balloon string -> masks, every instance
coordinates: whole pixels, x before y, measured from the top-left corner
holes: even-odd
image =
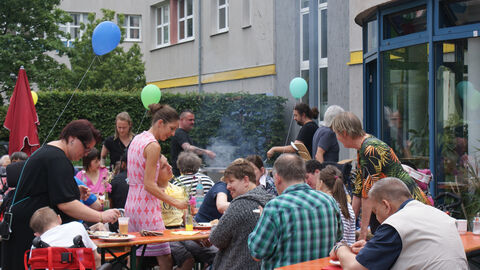
[[[142,124],[147,112],[147,110],[145,110],[145,112],[141,120],[140,124],[137,129],[136,133],[137,135],[139,131],[142,125]]]
[[[80,86],[91,67],[94,62],[98,57],[96,54],[95,56],[84,74],[74,90],[67,103],[58,117],[55,122],[53,126],[50,130],[43,143],[42,144],[42,148],[46,142],[56,126],[59,120],[65,111],[72,99],[76,92]]]
[[[287,145],[287,142],[289,137],[290,131],[294,117],[293,110],[292,112],[292,116],[289,126],[288,131],[284,145]],[[282,153],[282,154],[285,153],[285,148]]]

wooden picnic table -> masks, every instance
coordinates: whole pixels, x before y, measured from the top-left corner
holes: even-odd
[[[464,248],[465,252],[467,256],[467,259],[473,257],[480,255],[480,235],[475,235],[471,232],[469,232],[460,235]],[[284,270],[296,270],[317,269],[321,269],[328,266],[334,266],[330,262],[329,256],[324,258],[314,260],[277,268],[275,269]],[[342,268],[337,268],[340,269]]]
[[[334,265],[330,264],[330,257],[327,257],[323,258],[309,261],[281,267],[275,269],[282,270],[301,270],[312,269],[316,269],[321,270],[323,267],[332,266]]]
[[[196,240],[207,239],[210,234],[210,230],[193,230],[199,233],[192,235],[182,235],[174,234],[171,232],[182,231],[186,231],[183,229],[172,229],[170,230],[164,230],[163,235],[159,236],[141,236],[139,232],[129,232],[129,234],[134,235],[136,238],[125,241],[110,241],[98,239],[92,239],[97,246],[100,250],[101,259],[102,264],[105,263],[105,253],[107,252],[112,255],[116,259],[121,259],[130,256],[131,265],[131,269],[136,269],[136,251],[139,247],[148,245],[149,244],[158,244],[167,242],[171,242],[191,240]],[[113,248],[120,248],[123,247],[130,247],[130,252],[118,257],[110,250]]]

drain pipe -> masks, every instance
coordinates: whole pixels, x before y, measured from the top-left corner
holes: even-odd
[[[202,84],[202,7],[202,0],[198,0],[198,89],[199,93],[203,93]]]

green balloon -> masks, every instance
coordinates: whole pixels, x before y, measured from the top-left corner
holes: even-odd
[[[147,110],[149,105],[154,104],[159,102],[161,98],[161,91],[156,85],[150,84],[146,86],[142,89],[141,95],[141,99],[144,106]]]

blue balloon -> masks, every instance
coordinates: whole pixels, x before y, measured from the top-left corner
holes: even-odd
[[[290,83],[290,91],[293,97],[297,99],[299,99],[303,97],[306,93],[308,88],[308,84],[307,83],[303,78],[297,77],[293,79],[292,79]]]
[[[94,53],[98,55],[103,55],[108,53],[117,47],[120,41],[121,33],[119,27],[114,23],[110,21],[104,21],[96,26],[93,32],[92,37],[92,45]]]

